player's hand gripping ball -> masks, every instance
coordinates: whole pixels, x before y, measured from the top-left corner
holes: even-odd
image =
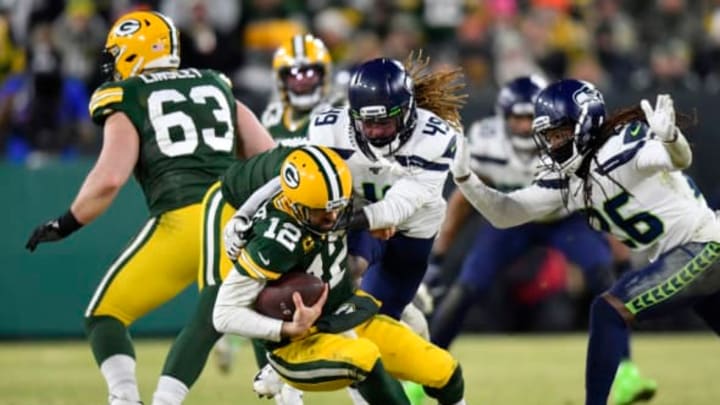
[[[272,318],[281,319],[288,322],[292,321],[295,307],[292,296],[295,291],[299,292],[305,306],[311,306],[317,302],[323,292],[324,286],[324,282],[319,278],[307,273],[299,272],[293,272],[284,275],[278,279],[269,282],[259,294],[256,299],[255,308],[257,312]]]

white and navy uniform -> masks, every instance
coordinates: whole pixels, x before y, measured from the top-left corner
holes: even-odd
[[[414,295],[424,274],[433,240],[439,229],[444,217],[446,204],[442,194],[450,164],[454,155],[454,143],[457,132],[446,122],[430,111],[417,108],[417,119],[412,135],[392,155],[374,159],[364,152],[361,144],[364,140],[358,138],[354,132],[347,107],[328,110],[312,118],[308,130],[309,143],[328,146],[340,154],[347,162],[353,175],[353,190],[356,197],[366,200],[368,204],[363,208],[371,229],[396,227],[397,234],[388,241],[381,241],[370,236],[368,232],[354,232],[349,235],[350,253],[364,257],[371,264],[363,279],[362,288],[383,301],[382,312],[397,318]]]
[[[495,284],[498,275],[534,247],[550,247],[560,252],[583,271],[586,284],[593,294],[604,292],[612,283],[613,260],[609,244],[605,236],[589,227],[584,216],[578,213],[573,214],[561,205],[556,210],[535,221],[503,229],[496,228],[489,224],[483,224],[478,231],[453,284],[468,292],[463,297],[463,302],[446,301],[440,304],[431,323],[431,333],[433,342],[444,348],[448,348],[461,331],[465,318],[473,304],[487,295]],[[478,176],[487,181],[497,190],[506,192],[527,187],[537,180],[535,187],[552,188],[562,185],[559,175],[547,174],[535,179],[541,164],[540,154],[533,150],[518,150],[513,144],[502,116],[493,116],[473,123],[467,132],[471,169]]]
[[[628,311],[638,318],[645,318],[716,295],[720,287],[720,266],[715,262],[720,256],[720,223],[691,179],[675,167],[665,145],[655,138],[644,123],[632,122],[619,129],[599,150],[588,171],[592,188],[589,210],[594,226],[611,233],[635,251],[645,252],[651,263],[641,270],[628,273],[615,283],[610,292],[623,302]],[[566,198],[569,210],[585,209],[583,180],[573,174],[560,188],[543,187],[536,182],[531,186],[505,194],[487,187],[474,178],[458,185],[466,197],[490,222],[499,227],[512,227],[544,216],[563,206]],[[716,325],[720,333],[720,320]]]
[[[535,222],[507,229],[483,229],[479,234],[461,272],[460,280],[479,291],[489,288],[496,273],[534,245],[553,247],[563,253],[567,258],[585,271],[587,282],[594,293],[603,292],[610,284],[609,274],[594,274],[598,272],[608,273],[612,264],[611,250],[605,237],[589,228],[583,215],[573,213],[562,206]],[[520,152],[512,145],[511,134],[506,133],[505,122],[501,116],[495,116],[479,121],[471,126],[468,135],[472,169],[480,177],[489,180],[496,190],[509,191],[529,186],[534,182],[545,188],[559,187],[562,183],[559,176],[546,173],[536,178],[542,165],[539,153]]]

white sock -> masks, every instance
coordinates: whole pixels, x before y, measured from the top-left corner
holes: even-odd
[[[110,397],[132,401],[140,402],[140,396],[136,379],[135,372],[136,363],[132,357],[124,354],[118,354],[110,357],[103,361],[100,366],[100,370],[106,380]]]
[[[153,397],[152,405],[181,405],[189,391],[189,389],[183,382],[173,377],[164,375],[159,378],[157,387]]]
[[[453,404],[454,405],[466,405],[466,403],[464,399],[464,398],[459,401]]]
[[[348,386],[347,391],[350,397],[353,404],[354,405],[369,405],[367,401],[362,397],[358,389]]]

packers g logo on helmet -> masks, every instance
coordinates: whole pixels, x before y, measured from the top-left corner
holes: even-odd
[[[110,30],[106,42],[102,57],[101,69],[108,79],[118,81],[137,75],[148,69],[163,68],[176,68],[180,65],[178,33],[172,21],[168,17],[156,12],[138,11],[126,14],[119,18]]]
[[[329,91],[332,63],[329,52],[321,40],[309,34],[293,36],[280,47],[276,51],[273,58],[273,69],[278,90],[283,102],[290,104],[293,108],[303,111],[309,111],[320,103],[327,95]]]
[[[293,151],[287,156],[282,165],[280,178],[282,191],[295,217],[305,225],[313,226],[309,223],[309,210],[316,210],[335,211],[344,209],[349,206],[352,190],[352,179],[350,170],[346,163],[337,153],[326,147],[318,146],[304,146]]]
[[[134,19],[129,19],[118,24],[114,31],[115,35],[120,36],[125,36],[130,35],[134,33],[139,30],[141,26],[139,21]]]
[[[299,187],[299,173],[297,169],[292,162],[290,162],[284,166],[282,175],[284,180],[288,187],[293,189]]]

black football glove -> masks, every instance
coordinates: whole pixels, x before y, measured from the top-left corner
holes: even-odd
[[[56,241],[64,238],[83,226],[74,216],[69,209],[66,213],[56,219],[47,222],[35,228],[33,232],[25,246],[29,251],[33,252],[39,243]]]

